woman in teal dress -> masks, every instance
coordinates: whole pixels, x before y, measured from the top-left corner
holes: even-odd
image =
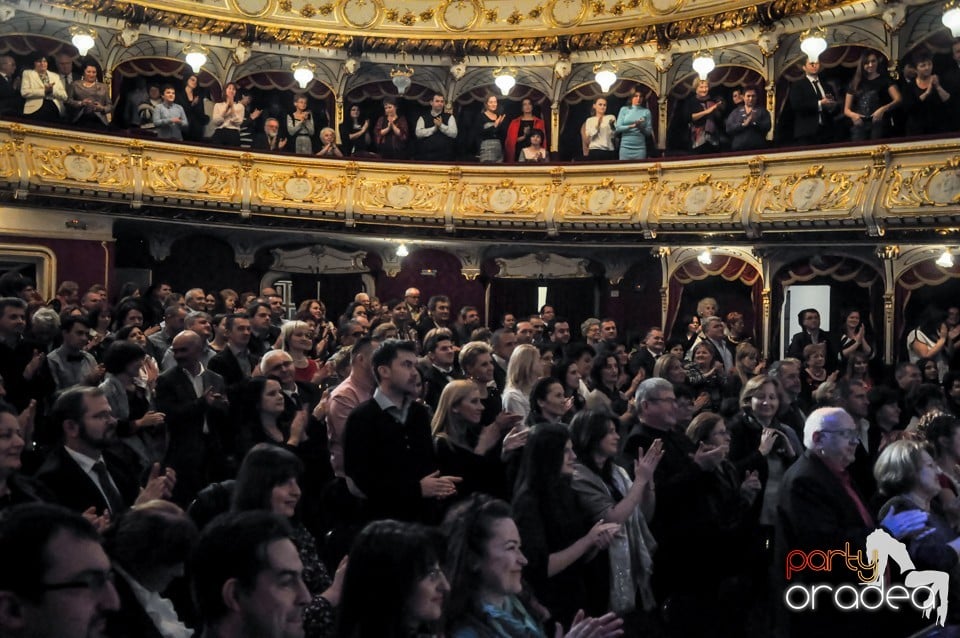
[[[641,96],[638,89],[634,88],[629,99],[629,105],[620,109],[616,123],[616,131],[621,137],[619,156],[619,160],[628,160],[645,159],[647,155],[646,135],[652,135],[652,117],[649,109],[641,105]]]

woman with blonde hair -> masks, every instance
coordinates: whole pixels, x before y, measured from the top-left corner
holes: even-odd
[[[530,410],[529,395],[535,384],[542,375],[542,367],[539,350],[531,344],[522,344],[515,348],[508,363],[506,385],[502,397],[503,408],[507,411],[521,416],[524,421],[528,417]]]
[[[303,382],[316,384],[323,380],[320,376],[320,367],[317,361],[309,356],[313,353],[314,345],[313,341],[314,331],[308,323],[301,321],[291,321],[284,324],[281,328],[280,341],[281,349],[292,356],[295,369],[295,380]]]
[[[504,465],[501,459],[501,427],[495,422],[485,427],[481,424],[483,407],[478,386],[473,380],[454,380],[447,384],[442,391],[432,422],[438,465],[441,475],[462,477],[463,482],[457,487],[458,496],[468,496],[473,493],[480,492],[498,496],[508,496]],[[502,451],[519,447],[526,439],[526,431],[519,437],[513,430],[504,441]]]

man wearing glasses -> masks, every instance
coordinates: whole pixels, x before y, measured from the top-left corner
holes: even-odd
[[[850,414],[841,408],[818,408],[807,417],[804,430],[805,454],[787,470],[781,483],[776,525],[776,571],[781,574],[788,553],[794,550],[806,552],[850,547],[852,551],[865,551],[867,535],[881,526],[897,539],[924,529],[928,513],[918,509],[897,513],[892,508],[883,520],[877,521],[851,477],[848,468],[855,460],[860,432]],[[815,614],[789,614],[788,624],[791,636],[837,636],[866,635],[864,627],[877,628],[866,624],[872,618],[869,613],[840,613],[826,606]],[[850,583],[850,571],[839,569],[799,575],[795,580],[801,581]],[[882,630],[873,635],[883,635]]]
[[[114,587],[110,561],[101,547],[99,536],[91,524],[81,516],[58,506],[43,504],[27,504],[9,508],[0,518],[0,554],[3,558],[3,567],[0,571],[0,637],[29,636],[33,638],[97,638],[103,636],[108,614],[119,609],[118,595]]]

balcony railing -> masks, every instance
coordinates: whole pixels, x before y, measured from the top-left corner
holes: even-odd
[[[591,163],[556,165],[447,165],[323,159],[218,149],[0,122],[0,182],[27,204],[34,197],[113,203],[104,210],[152,208],[203,209],[241,216],[276,216],[353,228],[363,224],[464,232],[527,231],[551,235],[597,233],[638,235],[648,239],[710,233],[754,239],[766,232],[845,230],[879,238],[889,229],[940,229],[960,219],[960,138],[897,142],[866,146],[769,152],[765,154],[625,163]]]

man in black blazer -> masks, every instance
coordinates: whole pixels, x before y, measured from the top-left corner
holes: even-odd
[[[424,399],[427,404],[436,409],[443,390],[450,381],[464,378],[462,374],[455,368],[456,350],[452,336],[441,332],[433,335],[425,341],[423,351],[427,357],[427,364],[421,367],[422,380],[425,387],[425,394]]]
[[[493,333],[491,340],[491,345],[493,349],[494,371],[494,381],[498,390],[502,393],[506,384],[506,373],[510,357],[517,344],[517,337],[515,331],[504,328],[500,328]]]
[[[641,344],[636,353],[632,355],[628,363],[628,371],[631,376],[636,376],[640,369],[645,370],[645,378],[652,378],[656,361],[663,353],[665,346],[664,334],[660,326],[649,327],[646,333]]]
[[[105,394],[99,388],[75,386],[62,393],[53,406],[51,418],[63,432],[63,445],[52,450],[35,477],[54,494],[58,503],[76,512],[100,515],[107,513],[115,517],[133,505],[141,496],[135,471],[124,463],[119,455],[111,454],[109,448],[116,440],[116,422]],[[153,475],[149,493],[146,497],[168,497],[175,480],[172,474],[161,476]]]
[[[799,145],[823,144],[833,141],[833,118],[838,104],[829,87],[821,81],[819,75],[820,63],[807,58],[803,66],[805,76],[790,85],[789,103],[794,119],[794,142]]]
[[[19,88],[15,83],[16,67],[16,63],[13,57],[8,55],[0,56],[0,117],[7,116],[22,116],[23,112],[23,100],[20,94]]]
[[[175,337],[171,347],[178,366],[165,371],[158,379],[156,394],[157,409],[165,413],[169,436],[169,440],[165,463],[176,471],[178,479],[173,494],[173,501],[185,508],[199,491],[211,482],[226,479],[237,462],[232,458],[235,435],[230,429],[227,417],[226,385],[222,377],[215,372],[203,368],[200,362],[204,347],[203,339],[194,331],[183,331]]]
[[[881,522],[874,519],[863,496],[854,484],[848,469],[855,459],[859,431],[851,416],[841,408],[820,408],[810,414],[804,427],[804,438],[809,450],[785,472],[780,486],[776,525],[776,573],[784,574],[789,552],[826,551],[845,548],[848,542],[850,552],[865,552],[866,536],[881,526],[898,539],[923,528],[928,515],[918,509],[897,514],[892,510]],[[870,612],[850,613],[826,605],[814,612],[786,613],[782,621],[789,626],[789,636],[827,636],[841,638],[853,635],[888,635],[873,622],[878,617]],[[850,570],[835,568],[828,571],[798,570],[784,585],[823,583],[857,585],[858,579]],[[873,629],[874,633],[864,633],[865,628]]]
[[[344,469],[346,475],[366,498],[366,513],[369,520],[387,518],[428,523],[437,523],[439,500],[454,497],[460,477],[440,476],[431,433],[430,418],[427,408],[412,400],[416,393],[416,345],[410,341],[389,340],[379,346],[372,357],[378,383],[373,398],[359,405],[348,417],[344,434]]]
[[[248,350],[251,334],[250,319],[240,315],[229,315],[226,320],[226,327],[228,338],[228,343],[226,348],[212,358],[209,363],[209,369],[221,376],[226,384],[228,391],[232,393],[239,390],[242,383],[251,377],[253,371],[259,359]]]
[[[832,335],[827,331],[820,330],[821,317],[818,310],[811,308],[805,308],[798,313],[798,320],[803,329],[792,337],[786,356],[794,358],[804,362],[803,350],[807,346],[813,344],[824,344],[826,349],[825,355],[826,359],[825,365],[828,372],[832,372],[838,367],[837,353],[833,345]]]

